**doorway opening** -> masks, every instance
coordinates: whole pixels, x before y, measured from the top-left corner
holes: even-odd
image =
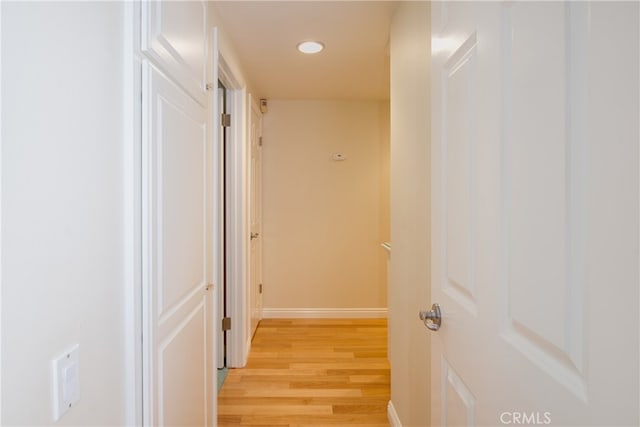
[[[228,227],[228,222],[230,205],[228,202],[228,185],[230,181],[229,176],[230,171],[228,159],[229,151],[228,146],[230,118],[228,104],[227,90],[222,81],[218,80],[218,110],[220,113],[220,122],[219,131],[221,170],[221,215],[222,264],[221,269],[221,291],[219,301],[219,312],[221,316],[219,346],[221,354],[219,357],[219,368],[224,370],[228,365],[228,347],[230,339],[230,312],[228,281],[228,254],[229,250]]]
[[[214,119],[217,127],[216,134],[215,186],[217,190],[215,202],[216,258],[216,279],[219,284],[217,293],[218,301],[217,329],[218,333],[218,367],[236,368],[245,366],[248,353],[248,320],[245,316],[248,308],[247,294],[249,231],[247,205],[247,150],[245,146],[246,131],[245,126],[246,91],[235,77],[221,56],[218,56],[217,68]]]

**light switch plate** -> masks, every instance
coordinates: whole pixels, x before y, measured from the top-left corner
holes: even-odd
[[[58,420],[71,408],[79,401],[80,397],[79,357],[78,355],[79,345],[75,345],[59,357],[52,361],[53,381],[53,417],[54,421]]]

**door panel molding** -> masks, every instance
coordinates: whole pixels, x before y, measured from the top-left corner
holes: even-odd
[[[157,295],[157,311],[161,323],[173,314],[196,293],[200,292],[206,285],[206,252],[205,248],[206,208],[205,202],[207,185],[205,181],[207,136],[206,125],[202,117],[202,111],[188,111],[186,104],[180,105],[160,94],[155,104],[158,120],[164,126],[181,129],[180,136],[175,139],[187,142],[200,140],[199,144],[173,144],[169,141],[165,144],[164,133],[159,133],[156,142],[157,167],[153,173],[156,178],[155,196],[157,201],[158,217],[155,224],[157,259],[155,274],[159,284]],[[171,228],[164,229],[165,221],[170,218],[174,221],[179,221],[180,231]],[[203,257],[189,256],[196,249]],[[171,165],[180,162],[177,170],[172,170]],[[193,120],[194,115],[200,116],[201,122]],[[181,187],[183,191],[174,191]]]
[[[459,302],[471,314],[477,314],[475,266],[475,221],[477,197],[474,185],[475,179],[475,135],[478,112],[476,103],[477,43],[475,31],[457,49],[443,67],[443,119],[442,162],[444,169],[445,203],[443,203],[446,236],[443,272],[446,272],[446,280],[442,281],[443,291]]]
[[[471,427],[475,426],[475,409],[476,399],[469,389],[457,373],[448,363],[444,355],[441,360],[441,370],[442,416],[442,425],[447,426],[463,426]]]
[[[206,358],[211,356],[206,347],[205,340],[197,340],[198,336],[203,338],[207,332],[206,297],[202,295],[198,303],[186,317],[168,333],[159,345],[157,354],[158,366],[162,368],[158,373],[158,425],[206,425],[206,420],[210,420],[207,401],[211,397],[207,391],[207,379],[194,370],[183,370],[184,366],[202,365],[207,375],[214,375],[214,372],[208,372]],[[192,351],[185,357],[184,346],[194,341],[203,344],[196,351]],[[199,410],[193,410],[193,404],[200,402]],[[190,336],[191,340],[184,340],[180,339],[185,336]],[[176,371],[182,374],[175,375]]]
[[[206,1],[179,2],[162,0],[164,1],[145,1],[141,2],[142,11],[141,15],[142,21],[142,51],[162,69],[166,71],[185,90],[204,107],[207,103],[206,90],[207,26],[206,22],[207,12]]]
[[[503,183],[502,200],[504,269],[504,329],[501,336],[526,357],[585,402],[587,398],[587,385],[584,375],[584,273],[586,266],[584,258],[584,241],[586,220],[584,174],[586,163],[585,117],[582,97],[587,93],[585,57],[588,18],[585,4],[546,4],[544,12],[523,4],[503,6],[502,38],[505,56],[502,63],[504,103],[502,158]],[[526,22],[544,26],[556,42],[552,47],[525,31],[514,31]],[[564,70],[546,77],[544,88],[531,83],[540,79],[540,70],[530,68],[530,63],[544,61],[548,70]],[[534,111],[546,126],[532,125],[515,133],[516,123],[527,123]],[[543,180],[531,181],[543,171]],[[531,265],[545,265],[545,269],[532,269]],[[539,307],[544,307],[545,315],[540,317]],[[554,186],[546,183],[553,178]],[[537,212],[533,219],[529,212]]]

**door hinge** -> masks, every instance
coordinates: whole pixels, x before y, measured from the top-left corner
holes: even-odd
[[[262,294],[263,292],[263,284],[259,284],[259,293]]]
[[[224,113],[222,114],[221,115],[221,124],[223,127],[227,127],[231,126],[231,115],[229,114]]]
[[[259,146],[262,147],[263,145],[263,138],[261,135],[259,138]]]
[[[230,330],[231,328],[231,319],[230,317],[226,317],[222,319],[222,330],[225,331]]]

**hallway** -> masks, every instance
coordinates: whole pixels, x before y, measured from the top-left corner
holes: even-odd
[[[262,321],[254,338],[247,368],[231,370],[218,397],[218,426],[317,426],[321,425],[378,426],[388,426],[386,407],[389,400],[389,383],[390,375],[387,357],[387,319],[267,319]]]
[[[248,426],[393,426],[543,424],[558,426],[640,426],[640,19],[640,2],[324,1],[144,1],[0,1],[0,425],[13,426]],[[222,391],[218,393],[214,373],[224,365],[235,367]],[[435,303],[441,312],[441,328],[419,320]],[[311,38],[326,48],[314,57],[295,48]],[[383,251],[381,242],[391,242],[393,254]],[[264,319],[250,350],[255,325]]]

